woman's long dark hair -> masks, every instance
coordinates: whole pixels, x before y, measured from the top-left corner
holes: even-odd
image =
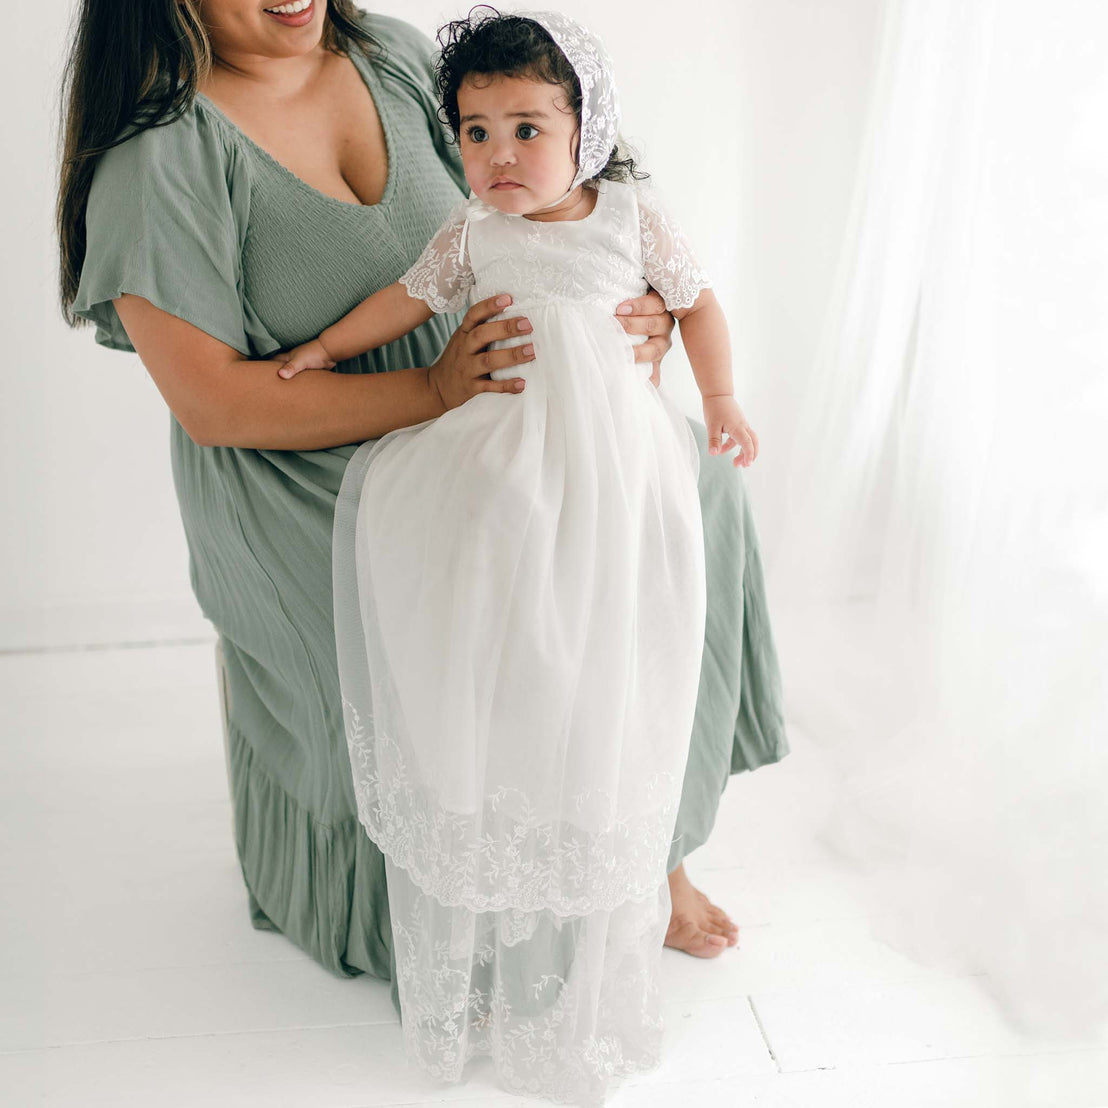
[[[190,107],[212,64],[211,46],[193,0],[81,0],[74,35],[63,74],[61,131],[62,141],[56,220],[60,254],[60,292],[63,315],[72,327],[82,323],[72,312],[86,250],[85,215],[95,165],[105,151],[143,130],[173,122]],[[359,12],[352,0],[328,0],[323,44],[334,53],[379,49],[377,41],[359,25]]]

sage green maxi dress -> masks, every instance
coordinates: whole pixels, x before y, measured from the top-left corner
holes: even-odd
[[[237,847],[254,927],[279,930],[333,973],[391,978],[391,938],[383,858],[358,821],[337,676],[332,604],[332,527],[337,491],[356,444],[322,450],[286,451],[197,446],[171,417],[171,462],[190,554],[190,579],[200,606],[219,634],[224,668],[227,755]],[[257,146],[202,96],[174,123],[140,133],[106,153],[97,163],[87,213],[87,252],[74,310],[96,323],[96,342],[116,350],[133,350],[110,301],[124,293],[137,294],[252,358],[305,342],[409,267],[465,188],[459,160],[436,118],[430,67],[431,41],[401,20],[366,14],[364,24],[384,48],[379,56],[351,56],[376,104],[388,144],[388,179],[381,203],[367,207],[338,201],[306,185]],[[708,614],[697,709],[670,867],[707,839],[728,775],[777,761],[786,754],[779,671],[767,613],[758,543],[740,472],[707,454],[705,428],[690,421],[702,454],[699,488],[705,532]],[[391,345],[339,364],[337,372],[376,373],[434,362],[461,317],[441,315]]]

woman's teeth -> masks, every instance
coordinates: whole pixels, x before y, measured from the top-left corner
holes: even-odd
[[[280,14],[296,14],[305,10],[312,5],[313,0],[293,0],[293,2],[274,7],[264,9],[265,11]]]

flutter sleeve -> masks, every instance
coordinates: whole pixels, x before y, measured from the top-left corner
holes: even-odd
[[[459,311],[464,307],[474,280],[467,249],[465,230],[470,204],[466,201],[455,206],[447,219],[435,234],[410,269],[399,279],[411,297],[422,300],[436,313],[451,313]]]
[[[641,187],[636,187],[639,215],[640,234],[645,274],[648,283],[662,296],[668,311],[691,307],[702,289],[711,287],[711,280],[701,267],[685,234],[663,205],[654,191]]]
[[[86,213],[86,250],[72,311],[96,324],[96,341],[109,348],[130,351],[134,349],[115,311],[113,300],[125,293],[140,295],[162,310],[188,322],[247,357],[264,356],[280,348],[248,304],[243,289],[242,251],[249,211],[249,186],[232,147],[213,118],[195,107],[173,123],[141,132],[103,154],[95,168]]]

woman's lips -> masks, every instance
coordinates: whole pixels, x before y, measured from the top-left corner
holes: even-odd
[[[311,0],[307,7],[300,11],[290,13],[277,11],[269,9],[264,9],[266,15],[284,25],[294,27],[303,26],[311,22],[314,14],[314,4],[315,0]],[[293,0],[293,2],[273,5],[274,8],[289,8],[297,6],[297,1]]]

